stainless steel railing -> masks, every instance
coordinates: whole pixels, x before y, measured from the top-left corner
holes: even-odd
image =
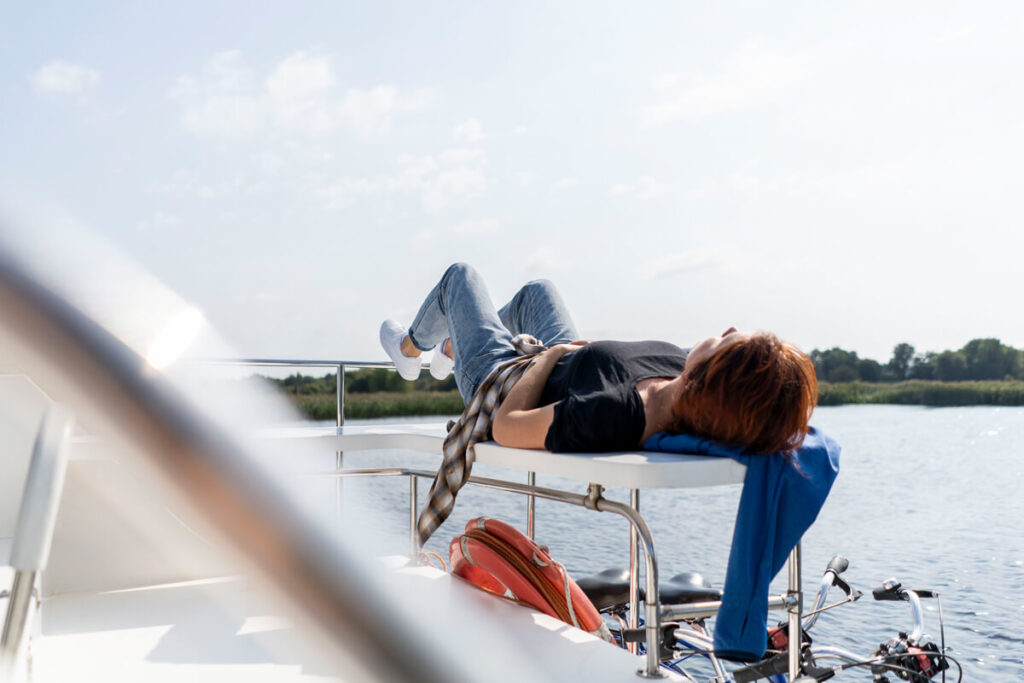
[[[71,433],[74,421],[70,414],[58,405],[53,404],[44,416],[34,444],[16,525],[9,564],[15,571],[0,640],[0,678],[6,680],[17,667],[27,642],[28,626],[32,612],[32,599],[37,577],[46,567],[54,531],[59,503],[65,477]]]
[[[344,407],[345,397],[344,376],[347,368],[373,369],[377,368],[394,369],[394,364],[390,361],[315,360],[293,359],[275,359],[257,358],[245,359],[224,358],[220,359],[209,359],[205,362],[221,365],[242,366],[287,367],[318,367],[335,369],[337,378],[336,397],[336,426],[344,426]]]
[[[663,674],[659,666],[661,609],[658,593],[658,567],[652,534],[644,519],[633,506],[605,498],[603,485],[590,483],[586,494],[576,494],[560,490],[537,486],[533,480],[525,485],[498,479],[475,476],[470,476],[466,483],[470,485],[529,496],[531,500],[538,497],[602,512],[610,512],[626,519],[630,526],[632,538],[638,539],[642,544],[645,563],[646,594],[655,598],[645,601],[645,620],[646,642],[656,644],[648,648],[644,666],[637,673],[644,678],[662,678]],[[402,467],[352,469],[325,473],[339,478],[375,476],[409,476],[411,481],[410,498],[410,510],[416,510],[416,480],[421,477],[431,479],[437,475],[436,471]],[[419,554],[418,536],[416,530],[416,515],[413,511],[410,521],[410,551],[413,558]],[[631,608],[634,613],[640,610],[634,603]],[[631,574],[631,583],[636,581],[636,574]]]
[[[626,518],[630,525],[630,627],[637,628],[639,619],[639,549],[643,548],[647,594],[656,598],[645,602],[645,629],[647,642],[657,644],[647,648],[646,665],[636,673],[645,678],[659,678],[663,675],[659,666],[660,623],[667,620],[682,619],[715,615],[722,603],[700,603],[689,606],[672,606],[662,611],[657,591],[658,571],[652,535],[639,511],[639,490],[630,490],[630,504],[623,504],[603,497],[603,487],[591,483],[587,495],[574,494],[536,486],[536,474],[529,471],[527,485],[478,477],[470,477],[467,484],[527,495],[527,534],[532,540],[535,530],[535,501],[538,497],[614,513]],[[273,359],[223,359],[212,361],[224,365],[296,367],[331,367],[337,370],[337,426],[344,426],[344,373],[347,367],[395,369],[392,362]],[[410,480],[410,555],[416,557],[419,551],[416,523],[418,481],[420,477],[433,478],[437,472],[407,468],[371,468],[343,471],[343,452],[337,451],[336,471],[330,474],[338,478],[340,507],[340,485],[343,478],[365,476],[408,476]],[[802,618],[801,549],[799,544],[790,552],[787,594],[770,598],[769,609],[787,610],[791,642],[800,643],[800,625]],[[790,677],[794,678],[800,672],[799,647],[794,647],[789,659]],[[716,671],[723,677],[719,663],[715,661]]]
[[[273,367],[309,367],[334,368],[336,372],[336,426],[344,427],[345,389],[344,377],[348,367],[363,369],[395,369],[394,363],[390,361],[313,360],[301,359],[277,359],[255,358],[244,359],[222,358],[206,361],[214,364],[234,366]],[[340,515],[342,502],[342,481],[340,478],[336,483],[335,500],[336,510]],[[530,537],[533,538],[533,514],[534,500],[532,496],[528,502],[529,528]],[[336,451],[336,469],[341,470],[344,464],[344,451]],[[416,496],[417,478],[411,477],[411,495],[415,501]],[[411,524],[415,528],[415,517]]]
[[[660,643],[660,604],[657,598],[657,562],[651,533],[638,511],[638,491],[631,491],[631,506],[603,498],[603,487],[592,483],[587,494],[583,495],[536,487],[536,474],[529,471],[526,485],[471,476],[468,483],[478,486],[527,495],[527,534],[534,539],[535,525],[535,500],[540,497],[590,508],[595,510],[612,512],[626,518],[630,525],[631,587],[631,620],[638,620],[639,609],[638,590],[636,586],[638,545],[643,546],[646,568],[647,594],[656,598],[645,602],[645,627],[649,643]],[[394,364],[389,361],[377,362],[286,359],[209,359],[213,363],[227,365],[277,367],[335,367],[337,374],[337,426],[344,426],[344,373],[348,367],[394,369]],[[419,477],[434,477],[436,472],[414,470],[407,468],[377,468],[343,471],[343,452],[338,451],[336,466],[339,487],[337,494],[340,508],[340,484],[343,478],[354,476],[410,476],[410,551],[413,558],[419,554],[418,539],[416,530],[417,498],[417,482]],[[646,678],[661,678],[658,658],[659,646],[648,647],[645,667],[637,672]]]
[[[311,367],[334,368],[337,374],[336,397],[336,425],[341,428],[345,422],[344,413],[345,395],[344,374],[349,367],[363,369],[396,369],[392,361],[365,361],[313,359],[223,358],[205,361],[215,364],[235,366],[276,367]],[[527,514],[526,524],[528,537],[534,540],[536,528],[535,514],[536,506],[536,496],[527,494]],[[415,528],[415,516],[417,489],[417,477],[411,477],[410,492],[413,501],[411,527]],[[336,451],[336,470],[342,470],[344,461],[344,452]],[[341,479],[339,479],[336,491],[337,506],[340,512],[341,500]],[[528,472],[528,486],[536,486],[536,472]],[[635,533],[632,537],[634,546],[631,555],[635,568]],[[424,363],[423,368],[430,367]]]

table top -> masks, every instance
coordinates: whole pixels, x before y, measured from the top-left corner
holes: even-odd
[[[475,450],[476,462],[522,471],[561,476],[585,482],[632,489],[687,488],[742,483],[746,467],[733,460],[716,456],[677,454],[639,450],[630,452],[590,453],[554,453],[543,450],[505,448],[492,441],[477,444]],[[327,448],[340,451],[394,449],[420,451],[440,456],[446,431],[444,423],[418,423],[414,424],[309,427],[290,427],[267,430],[260,435],[267,438],[313,440]]]

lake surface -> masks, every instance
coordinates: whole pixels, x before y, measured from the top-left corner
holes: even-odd
[[[867,656],[880,643],[913,626],[907,604],[872,601],[869,591],[889,577],[898,577],[906,587],[935,589],[941,593],[947,643],[965,668],[965,681],[1024,681],[1024,408],[932,408],[897,406],[846,406],[818,409],[812,422],[843,445],[840,476],[820,517],[804,539],[804,584],[808,602],[831,555],[841,553],[850,559],[847,581],[867,594],[859,602],[825,613],[812,632],[816,642],[838,645]],[[718,587],[723,584],[739,490],[738,485],[691,491],[654,491],[641,493],[641,509],[654,533],[662,578],[683,571],[700,571]],[[627,564],[628,528],[621,518],[545,501],[537,501],[537,537],[576,577]],[[408,481],[400,478],[344,481],[344,514],[353,519],[370,506],[386,514],[363,523],[401,543],[408,535]],[[460,493],[454,513],[427,546],[447,559],[447,544],[471,518],[485,513],[525,528],[525,498],[469,486]],[[382,451],[345,454],[345,467],[404,464],[435,468],[435,459],[424,455]],[[939,626],[935,600],[925,600],[926,632],[938,642]],[[580,482],[538,475],[538,484],[583,493]],[[509,471],[477,466],[473,474],[507,476]],[[848,672],[840,680],[870,680],[870,674]],[[608,497],[628,501],[627,491],[611,489]],[[783,569],[772,590],[783,591],[786,577]],[[421,502],[429,486],[420,484]]]

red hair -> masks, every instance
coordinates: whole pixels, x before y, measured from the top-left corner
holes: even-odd
[[[808,356],[792,345],[782,342],[773,334],[760,332],[722,348],[690,369],[682,390],[674,405],[677,431],[713,439],[729,445],[745,447],[748,452],[763,454],[778,452],[790,453],[801,445],[808,430],[808,422],[817,400],[817,380],[813,365]]]

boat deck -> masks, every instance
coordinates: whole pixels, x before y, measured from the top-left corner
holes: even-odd
[[[95,440],[78,440],[69,468],[50,570],[45,577],[41,609],[31,644],[32,676],[35,681],[91,680],[122,681],[304,681],[339,680],[330,667],[318,665],[316,648],[296,640],[301,630],[285,621],[261,588],[243,579],[218,577],[215,563],[202,560],[191,531],[155,497],[139,474],[102,455]],[[436,569],[391,560],[386,575],[387,590],[405,590],[416,610],[405,617],[420,620],[419,633],[444,628],[438,616],[456,609],[459,620],[479,619],[483,641],[467,645],[466,658],[482,672],[498,666],[503,679],[511,678],[570,681],[634,681],[642,660],[546,615],[489,596]],[[500,447],[486,442],[475,447],[478,461],[508,469],[553,474],[583,482],[638,489],[703,486],[742,481],[743,467],[727,459],[701,456],[677,456],[648,452],[571,455]],[[409,425],[281,428],[251,435],[260,440],[281,440],[320,452],[395,449],[440,455],[445,431],[443,423]],[[125,535],[109,526],[111,512],[95,498],[96,490],[117,491],[119,513],[151,530],[186,558],[196,579],[167,583],[148,549],[132,561],[110,546],[119,559],[116,572],[101,557],[76,554],[86,546],[104,545],[104,534]],[[523,651],[532,653],[530,661],[500,661]],[[504,640],[487,650],[486,637]],[[457,631],[474,632],[464,624]],[[0,580],[10,581],[0,569]]]
[[[296,638],[291,623],[277,615],[261,593],[243,579],[228,578],[96,593],[71,593],[45,599],[41,629],[33,640],[33,678],[37,681],[168,681],[197,683],[229,680],[290,682],[347,680],[314,660]],[[615,682],[635,680],[638,658],[549,616],[492,597],[435,568],[407,565],[406,558],[388,558],[390,587],[416,595],[416,609],[424,630],[445,620],[432,618],[468,601],[474,609],[470,617],[504,625],[501,631],[506,647],[487,648],[487,637],[465,645],[465,656],[478,671],[502,671],[501,680],[509,680],[508,672],[521,672],[524,680]],[[510,653],[531,652],[532,661],[506,661]]]

